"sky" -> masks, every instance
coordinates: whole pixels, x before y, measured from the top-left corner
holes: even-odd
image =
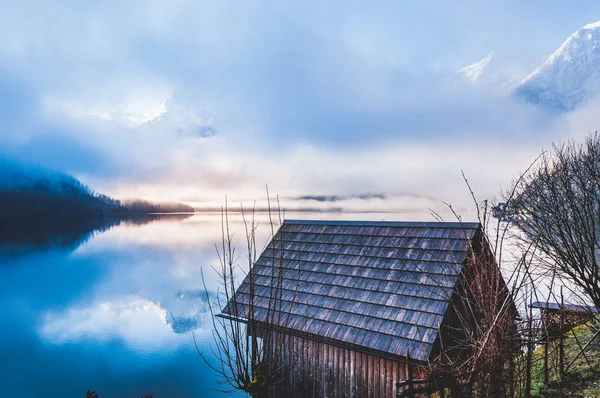
[[[582,110],[579,114],[556,117],[517,102],[445,90],[444,83],[453,72],[477,61],[493,50],[506,61],[531,72],[570,35],[586,24],[600,20],[600,4],[596,1],[441,1],[319,2],[245,1],[47,1],[25,0],[17,2],[0,1],[0,155],[71,173],[99,191],[122,198],[134,196],[160,200],[181,200],[198,205],[219,203],[225,194],[237,201],[264,197],[265,186],[285,197],[308,195],[384,194],[398,199],[397,206],[412,198],[422,204],[431,201],[469,201],[461,176],[462,169],[483,197],[495,194],[553,141],[575,137],[597,128],[594,111]]]

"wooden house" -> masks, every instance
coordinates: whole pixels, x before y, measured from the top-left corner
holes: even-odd
[[[568,331],[593,319],[600,312],[596,308],[589,306],[566,303],[563,304],[543,301],[536,301],[531,304],[530,307],[540,311],[542,323],[542,340],[547,337],[551,340],[559,339],[565,335]]]
[[[249,274],[237,289],[234,297],[223,311],[223,316],[250,323],[275,330],[288,344],[275,349],[287,351],[279,354],[282,369],[289,373],[275,396],[297,397],[396,397],[398,383],[439,354],[441,334],[452,334],[448,325],[452,324],[452,330],[460,329],[460,322],[452,303],[469,258],[478,252],[490,250],[482,245],[480,223],[381,222],[345,221],[306,221],[286,220],[256,262]],[[501,275],[493,261],[494,275]]]

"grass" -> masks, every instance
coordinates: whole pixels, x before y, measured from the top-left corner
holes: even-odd
[[[600,337],[598,336],[584,351],[585,356],[581,355],[575,361],[572,366],[567,369],[563,377],[559,377],[557,361],[558,354],[558,342],[553,342],[550,346],[550,368],[548,385],[544,385],[543,374],[543,348],[538,348],[533,355],[534,364],[532,368],[532,396],[538,398],[561,397],[588,398],[600,398]],[[575,328],[568,333],[564,341],[564,347],[565,367],[581,351],[580,346],[584,346],[591,339],[595,332],[591,324],[586,324]]]

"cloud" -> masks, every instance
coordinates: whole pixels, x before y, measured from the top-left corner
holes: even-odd
[[[47,313],[43,325],[40,330],[41,335],[52,343],[59,344],[80,340],[91,339],[101,342],[107,342],[115,338],[121,338],[127,345],[149,350],[163,350],[165,344],[173,343],[172,338],[173,332],[167,321],[167,312],[156,303],[132,296],[111,302],[101,302],[88,307],[70,309],[63,313]]]
[[[291,198],[291,199],[301,201],[306,201],[329,202],[336,202],[349,200],[354,199],[366,200],[373,199],[385,199],[387,195],[383,194],[351,194],[349,195],[303,195]]]
[[[265,199],[265,184],[273,194],[279,194],[286,209],[307,207],[307,203],[299,203],[293,198],[306,195],[343,197],[360,192],[379,192],[387,194],[385,200],[374,199],[368,200],[355,199],[343,201],[344,209],[378,209],[424,208],[442,206],[442,200],[464,206],[472,204],[461,174],[463,169],[481,198],[495,194],[521,170],[525,169],[543,147],[549,145],[552,139],[544,137],[520,146],[491,140],[476,142],[469,140],[430,143],[395,140],[366,144],[359,148],[332,148],[311,144],[294,145],[279,151],[269,150],[256,151],[233,147],[221,137],[216,137],[205,146],[203,155],[194,157],[181,155],[182,163],[163,176],[156,175],[146,181],[140,180],[135,184],[127,180],[113,180],[107,186],[116,196],[127,197],[141,196],[163,199],[174,197],[202,208],[220,207],[226,194],[234,207],[242,200],[251,207],[253,200]],[[317,207],[319,202],[315,201],[308,207]]]
[[[582,139],[590,133],[600,130],[600,115],[598,111],[600,108],[600,98],[593,99],[580,108],[567,114],[566,117],[560,120],[560,130],[568,133],[561,137],[563,142],[570,138],[578,139]]]
[[[516,14],[517,2],[486,6],[466,1],[468,13],[456,13],[457,6],[435,1],[408,5],[389,2],[376,8],[357,2],[308,3],[236,2],[159,1],[87,2],[69,1],[51,5],[35,0],[0,4],[0,66],[0,112],[5,127],[0,133],[3,154],[71,172],[96,189],[121,196],[214,199],[228,192],[237,198],[261,196],[264,184],[283,195],[347,195],[357,192],[416,194],[437,198],[453,197],[460,182],[459,170],[465,168],[489,192],[509,175],[506,158],[519,165],[549,137],[554,137],[561,122],[525,105],[508,100],[488,99],[445,90],[440,86],[448,74],[491,50],[516,47],[532,52],[539,46],[551,49],[560,42],[561,29],[540,23],[534,6]],[[564,14],[565,36],[578,27],[580,18],[588,18],[593,3],[585,3]],[[511,15],[511,32],[491,30],[487,35],[476,34],[484,26],[502,26]],[[553,36],[514,34],[536,28]],[[498,148],[511,148],[509,155],[499,154]]]

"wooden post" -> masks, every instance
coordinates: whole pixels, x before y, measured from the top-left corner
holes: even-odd
[[[515,361],[514,356],[514,350],[513,346],[514,342],[511,341],[511,345],[510,356],[508,363],[509,381],[510,379],[509,388],[509,398],[514,398],[515,396],[515,392],[514,361]]]
[[[564,309],[563,290],[561,285],[560,294],[561,298],[560,317],[560,326],[559,331],[560,335],[559,346],[559,363],[560,377],[562,378],[564,375],[564,335],[563,331],[564,325]]]
[[[408,385],[409,389],[410,397],[414,398],[414,394],[413,375],[413,371],[410,358],[410,353],[407,349],[407,360],[408,380]]]
[[[544,345],[544,385],[548,385],[549,383],[549,370],[548,366],[549,346],[549,340],[547,332],[546,333]]]
[[[533,344],[532,321],[532,296],[530,296],[529,315],[527,323],[527,335],[526,333],[527,343],[526,365],[525,374],[526,379],[525,382],[525,398],[531,398],[531,372],[532,364]]]
[[[544,309],[540,309],[540,314],[542,329],[543,336],[544,340],[543,363],[543,381],[544,385],[549,385],[549,349],[550,337],[548,331],[549,324],[548,320],[550,319],[548,315],[548,308],[549,304],[548,301],[545,304]]]

